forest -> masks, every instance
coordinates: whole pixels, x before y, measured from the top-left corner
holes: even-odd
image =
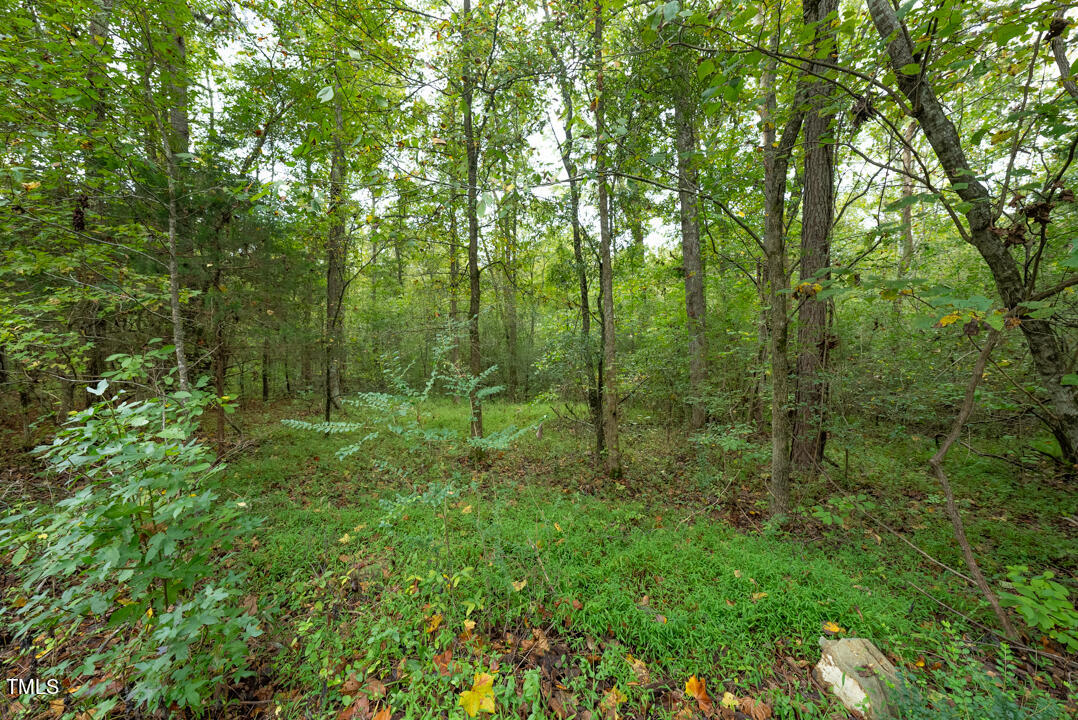
[[[7,720],[739,719],[1052,720],[1078,716],[1078,8],[1060,0],[209,0],[2,0],[0,14],[0,719]]]

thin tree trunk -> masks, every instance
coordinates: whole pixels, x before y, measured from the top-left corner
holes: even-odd
[[[887,49],[898,87],[910,102],[912,115],[917,121],[955,191],[968,206],[964,214],[968,225],[968,240],[978,251],[990,269],[1000,296],[1007,309],[1014,312],[1033,290],[1032,283],[1027,287],[1016,261],[1000,237],[992,232],[996,218],[990,193],[971,170],[957,131],[938,100],[929,78],[901,73],[901,68],[916,63],[904,24],[900,22],[889,0],[867,0],[867,4],[880,38],[887,42]],[[1019,326],[1029,347],[1034,366],[1051,400],[1064,457],[1070,464],[1078,460],[1078,401],[1073,387],[1060,385],[1066,366],[1055,332],[1047,320],[1028,317],[1021,317]]]
[[[467,177],[468,263],[469,287],[469,370],[474,379],[482,373],[482,363],[479,324],[480,302],[480,275],[478,250],[477,184],[479,140],[475,135],[473,124],[473,97],[475,80],[472,74],[469,32],[465,37],[464,70],[462,81],[464,116],[463,120],[467,162]],[[472,387],[469,398],[471,413],[471,436],[479,438],[483,437],[483,421],[481,400],[478,396],[478,387]],[[471,23],[471,0],[464,0],[463,10],[465,23]]]
[[[180,301],[180,288],[177,243],[178,214],[176,180],[176,165],[171,148],[166,141],[168,200],[168,234],[167,238],[169,285],[169,295],[173,341],[175,352],[178,384],[181,391],[188,391],[190,387],[185,346],[185,336]]]
[[[815,80],[809,87],[810,108],[804,120],[804,174],[802,207],[800,276],[803,282],[815,283],[830,278],[828,272],[818,277],[819,273],[830,266],[830,237],[834,214],[834,144],[829,135],[834,115],[824,109],[832,104],[831,85],[825,80]],[[791,452],[793,465],[800,470],[814,471],[823,456],[827,435],[823,426],[826,418],[826,361],[828,354],[828,317],[826,300],[817,300],[811,287],[803,291],[799,308],[796,409]],[[813,56],[821,42],[836,39],[826,19],[837,8],[838,0],[806,0],[803,4],[805,25],[816,24],[813,47]],[[815,64],[809,69],[817,74],[825,71],[824,66]],[[837,49],[828,55],[832,64],[837,58]]]
[[[696,140],[690,77],[679,78],[678,86],[674,100],[674,115],[676,130],[678,181],[687,327],[691,402],[690,429],[701,429],[707,420],[707,410],[704,398],[708,373],[706,325],[705,268],[701,251],[697,193]]]
[[[1017,643],[1018,637],[998,599],[986,580],[977,562],[965,533],[963,524],[953,491],[943,467],[943,462],[950,448],[958,439],[974,408],[976,389],[983,375],[986,364],[991,352],[999,339],[999,331],[992,330],[976,361],[972,375],[967,385],[966,392],[962,405],[949,434],[929,461],[930,468],[940,483],[946,497],[946,509],[951,522],[956,540],[961,550],[971,576],[994,611],[1007,638]]]
[[[223,323],[219,315],[221,311],[219,307],[214,314],[213,325],[214,339],[216,347],[213,355],[214,371],[214,386],[217,397],[222,398],[225,394],[225,381],[226,377],[228,352],[227,337],[224,331]],[[216,441],[219,446],[223,445],[225,436],[225,425],[226,421],[223,402],[219,400],[216,404]]]
[[[453,337],[450,352],[450,360],[455,372],[460,363],[460,343],[457,335],[459,318],[458,295],[458,286],[460,273],[458,256],[459,248],[457,220],[455,206],[455,197],[451,196],[449,209],[450,217],[450,238],[449,257],[450,263],[449,312],[450,326],[453,330]]]
[[[603,3],[597,0],[594,7],[594,30],[596,81],[595,125],[596,129],[596,172],[598,179],[598,195],[600,234],[600,290],[603,325],[602,331],[603,351],[602,418],[604,438],[605,468],[609,477],[619,477],[622,471],[618,437],[618,392],[612,270],[612,242],[610,225],[606,167],[605,102],[603,59]]]
[[[911,121],[907,127],[904,134],[905,144],[902,155],[903,173],[902,197],[904,202],[901,213],[903,227],[901,253],[898,272],[900,277],[908,273],[912,264],[914,249],[914,242],[912,222],[912,206],[910,199],[913,194],[913,172],[912,143],[917,126],[917,121]]]
[[[581,319],[580,334],[580,348],[586,376],[586,395],[595,437],[596,456],[601,457],[604,446],[601,394],[601,381],[591,344],[591,313],[587,273],[583,250],[583,235],[580,220],[580,185],[577,176],[577,167],[572,155],[574,148],[574,117],[573,86],[563,59],[551,37],[547,36],[547,46],[556,64],[558,85],[561,97],[565,119],[563,123],[564,140],[560,148],[562,163],[567,175],[569,188],[569,218],[572,230],[574,263],[579,289],[579,306]],[[545,4],[544,11],[550,17]]]
[[[766,98],[762,110],[765,193],[765,230],[763,240],[767,266],[767,297],[770,308],[771,404],[772,459],[769,486],[771,516],[785,515],[789,510],[790,496],[790,447],[792,431],[789,407],[788,308],[788,277],[786,267],[785,225],[784,220],[787,178],[790,156],[799,134],[804,115],[801,87],[791,103],[791,113],[780,139],[776,141],[775,61],[772,60],[764,74],[763,85]],[[772,45],[777,53],[779,36],[777,30]]]
[[[269,402],[269,343],[268,339],[263,339],[261,362],[261,379],[262,401],[264,404]]]
[[[334,92],[334,106],[335,126],[330,173],[330,224],[327,239],[326,312],[325,347],[325,403],[324,414],[326,421],[330,421],[332,409],[341,407],[340,360],[343,345],[342,328],[345,251],[345,222],[343,204],[343,190],[345,170],[345,160],[343,148],[343,114],[339,86]]]

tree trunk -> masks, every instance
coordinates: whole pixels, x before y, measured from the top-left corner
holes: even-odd
[[[459,322],[458,287],[460,273],[458,255],[459,246],[457,220],[455,208],[455,196],[451,195],[449,212],[450,216],[450,225],[449,270],[450,274],[449,291],[449,317],[453,335],[450,351],[450,360],[455,373],[459,367],[460,361],[460,345],[457,324]]]
[[[816,80],[809,85],[809,109],[804,121],[804,169],[801,236],[801,281],[812,283],[830,278],[829,273],[818,274],[830,265],[830,237],[834,214],[834,143],[829,136],[833,115],[825,110],[832,102],[831,84],[824,80]],[[823,456],[827,435],[823,426],[826,418],[826,367],[829,347],[827,300],[817,300],[815,290],[807,289],[801,292],[799,311],[796,408],[791,454],[793,465],[800,470],[814,471]],[[838,0],[805,0],[803,7],[805,25],[816,24],[813,56],[821,42],[836,39],[825,18],[837,8]],[[809,69],[816,73],[826,72],[823,66],[815,64]],[[837,50],[828,54],[831,62],[837,60]]]
[[[974,408],[976,389],[983,376],[986,363],[999,337],[999,331],[992,330],[978,357],[971,377],[968,383],[963,403],[950,433],[930,460],[929,465],[941,485],[946,499],[946,510],[951,521],[955,537],[972,578],[995,613],[1007,638],[1016,642],[1018,637],[998,599],[984,577],[965,533],[964,527],[951,485],[943,467],[943,462],[950,448],[958,439]]]
[[[339,86],[334,93],[335,130],[333,140],[330,174],[330,225],[328,230],[326,256],[327,278],[325,346],[325,420],[330,421],[332,409],[341,407],[340,363],[343,341],[342,332],[345,250],[345,222],[343,206],[343,190],[345,170],[345,160],[343,148],[343,115]]]
[[[703,399],[708,374],[707,357],[705,281],[705,268],[701,251],[697,193],[696,140],[690,78],[682,77],[674,99],[680,215],[688,341],[689,370],[691,401],[690,429],[701,429],[707,420],[706,404]]]
[[[900,277],[905,275],[911,268],[914,250],[914,243],[912,221],[912,206],[910,199],[913,194],[913,178],[912,143],[917,126],[917,121],[911,121],[904,134],[905,144],[902,155],[903,174],[902,197],[905,202],[901,210],[902,224],[902,245],[898,273]]]
[[[225,382],[227,369],[228,349],[227,338],[220,315],[221,309],[217,308],[214,314],[213,325],[214,339],[216,347],[213,355],[214,373],[214,386],[217,397],[222,398],[225,394],[226,389]],[[219,447],[224,444],[226,418],[224,410],[223,401],[218,400],[215,411],[216,417],[216,441]]]
[[[763,138],[765,189],[765,230],[763,240],[767,271],[767,296],[770,308],[769,328],[772,384],[771,413],[772,456],[769,486],[771,516],[785,515],[789,510],[790,493],[789,482],[791,465],[790,458],[791,424],[789,409],[788,308],[788,277],[786,267],[785,225],[784,218],[788,167],[791,153],[800,131],[804,115],[804,98],[800,87],[791,104],[791,113],[780,139],[776,142],[775,60],[772,60],[764,74],[763,85],[766,99],[761,111]],[[777,53],[779,36],[777,30],[772,45]]]
[[[482,364],[479,325],[480,301],[480,275],[478,250],[477,184],[479,140],[475,135],[473,124],[473,97],[475,80],[472,74],[469,37],[466,35],[462,87],[464,115],[463,119],[466,148],[468,182],[467,187],[468,257],[469,292],[469,328],[470,374],[476,379],[482,372]],[[481,400],[478,396],[478,386],[471,389],[469,400],[471,408],[471,436],[479,438],[484,437]],[[464,0],[463,10],[466,24],[471,21],[471,0]]]
[[[618,405],[619,401],[617,380],[616,347],[612,277],[612,242],[610,225],[606,167],[605,102],[603,60],[603,24],[602,3],[597,0],[594,7],[594,30],[596,81],[595,125],[596,129],[596,172],[598,180],[598,202],[600,233],[600,280],[601,312],[603,320],[602,336],[603,352],[602,417],[606,473],[611,477],[619,477],[622,471],[618,439]]]
[[[264,338],[262,347],[261,364],[261,387],[262,401],[264,404],[269,402],[269,340]]]
[[[990,269],[1002,301],[1009,311],[1019,313],[1018,306],[1034,289],[1025,285],[1018,265],[1001,238],[992,232],[996,218],[989,192],[971,170],[956,129],[941,105],[928,78],[901,73],[901,68],[916,63],[905,26],[899,21],[889,0],[868,0],[867,5],[879,35],[885,42],[898,87],[911,103],[912,112],[955,191],[968,206],[964,214],[968,225],[968,240],[978,251]],[[1019,326],[1029,347],[1034,366],[1050,398],[1059,430],[1064,458],[1071,464],[1078,460],[1078,401],[1073,387],[1060,385],[1066,366],[1054,330],[1046,320],[1022,316]]]
[[[601,394],[601,379],[597,370],[597,363],[592,351],[590,334],[591,322],[591,313],[587,273],[583,252],[583,235],[580,220],[580,185],[577,176],[577,167],[572,155],[574,148],[574,118],[573,85],[564,62],[552,39],[547,35],[548,50],[554,59],[557,71],[557,79],[565,116],[563,126],[564,140],[560,148],[562,163],[567,173],[570,199],[569,218],[572,230],[574,262],[579,289],[579,306],[581,319],[580,334],[580,349],[586,375],[585,382],[587,402],[595,435],[596,456],[601,457],[604,446]],[[549,13],[544,5],[544,13]]]

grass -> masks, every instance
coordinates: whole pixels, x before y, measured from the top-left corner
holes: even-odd
[[[588,456],[589,441],[540,405],[487,404],[484,412],[487,428],[545,423],[542,438],[528,432],[513,449],[473,461],[464,446],[413,446],[385,432],[362,453],[340,461],[334,454],[347,440],[268,422],[251,431],[258,448],[231,462],[227,486],[267,521],[238,562],[250,571],[251,592],[271,621],[260,679],[282,717],[337,717],[359,701],[392,708],[396,717],[465,717],[456,700],[478,673],[494,670],[495,717],[565,717],[615,704],[623,717],[671,717],[684,707],[684,683],[692,674],[706,679],[711,696],[732,693],[767,700],[778,717],[832,717],[839,707],[807,677],[823,622],[836,622],[852,634],[871,639],[932,688],[931,658],[985,636],[967,622],[949,631],[931,594],[984,622],[977,599],[929,566],[912,549],[877,531],[859,510],[841,506],[844,495],[821,483],[798,488],[803,509],[830,507],[843,525],[824,526],[810,520],[785,531],[762,524],[759,469],[743,462],[735,468],[668,436],[669,430],[627,418],[626,477],[616,483],[599,478]],[[865,437],[849,444],[853,472],[840,482],[872,494],[864,503],[927,550],[959,568],[945,520],[920,463],[930,445],[913,437],[881,445]],[[1074,550],[1073,538],[1040,532],[1054,516],[1026,525],[993,520],[1001,508],[1019,518],[1044,510],[988,462],[954,464],[955,486],[971,503],[970,537],[986,555],[998,545],[1007,548],[986,563],[991,574],[1010,563],[1053,564]],[[422,426],[460,431],[467,426],[467,406],[438,401],[420,406]],[[376,678],[387,694],[354,692],[366,678]],[[1044,671],[1038,681],[1047,687],[1061,682]],[[1068,512],[1070,499],[1061,497],[1053,512]],[[751,531],[733,528],[729,519],[742,519]],[[298,416],[304,408],[292,405],[281,412]],[[957,661],[938,671],[956,673]]]

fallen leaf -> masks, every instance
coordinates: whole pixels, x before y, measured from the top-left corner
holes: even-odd
[[[822,629],[826,634],[833,635],[846,632],[846,630],[833,621],[827,621],[822,624]]]
[[[575,599],[572,602],[572,607],[576,610],[580,610],[582,609],[583,605],[579,600]]]
[[[452,648],[448,648],[442,653],[434,656],[433,660],[441,676],[449,676],[453,673],[449,670],[449,665],[452,660]]]
[[[425,630],[425,634],[431,634],[437,630],[443,620],[443,616],[439,613],[429,617]]]
[[[495,709],[493,690],[493,676],[486,673],[477,673],[474,677],[472,689],[460,693],[458,705],[464,708],[469,717],[475,717],[479,711],[493,713]]]
[[[527,585],[527,579],[523,579],[525,580],[517,581],[513,582],[512,584],[514,591],[519,592]]]
[[[390,720],[392,712],[390,706],[386,706],[382,708],[373,716],[372,720]]]
[[[361,686],[355,675],[351,674],[348,678],[341,686],[340,690],[343,695],[353,695],[358,692]]]
[[[768,593],[764,592],[759,592],[751,594],[751,601],[755,602],[768,596]]]
[[[363,690],[370,698],[377,699],[385,696],[386,692],[385,686],[380,679],[373,677],[369,677],[365,684]]]
[[[733,710],[738,708],[739,704],[738,698],[729,692],[724,692],[721,702],[721,707]]]
[[[603,712],[604,717],[617,718],[617,707],[627,701],[627,697],[616,685],[605,692],[601,702],[600,707]]]
[[[685,692],[696,700],[700,710],[706,713],[712,712],[713,704],[711,698],[707,695],[706,688],[706,682],[693,675],[686,683],[685,688]]]
[[[772,712],[771,707],[765,703],[747,697],[740,699],[739,708],[740,712],[748,716],[753,720],[769,720]]]
[[[741,578],[742,574],[740,570],[734,569],[734,574],[735,578]]]
[[[369,699],[364,695],[359,695],[352,704],[341,710],[337,716],[337,720],[367,720],[370,716]]]
[[[632,669],[637,682],[641,684],[647,684],[650,680],[650,674],[645,663],[641,660],[632,656],[631,654],[626,654],[625,659]]]

